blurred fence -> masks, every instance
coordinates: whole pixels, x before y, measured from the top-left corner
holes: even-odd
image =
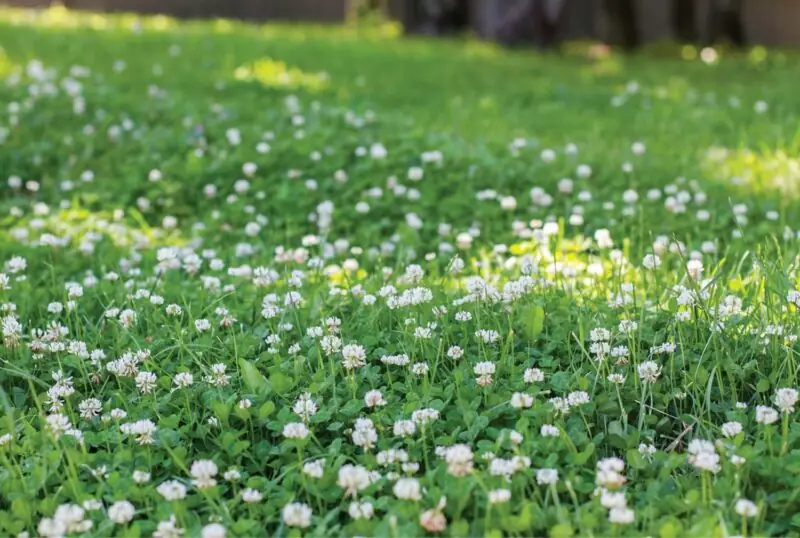
[[[153,14],[158,13],[187,18],[222,17],[258,20],[286,20],[328,22],[341,22],[355,5],[370,5],[379,7],[410,29],[425,29],[425,23],[420,18],[421,6],[439,3],[462,3],[466,27],[481,36],[492,39],[498,38],[498,20],[516,5],[528,3],[560,4],[563,8],[558,27],[559,37],[567,39],[584,38],[606,39],[615,31],[608,15],[608,6],[614,0],[60,0],[62,4],[72,9],[100,11],[123,11]],[[800,46],[800,0],[732,0],[739,5],[738,10],[746,40],[752,44]],[[709,7],[727,0],[629,0],[635,11],[635,22],[638,41],[645,42],[673,38],[676,34],[674,3],[692,6],[689,16],[697,30],[696,37],[700,41],[713,39],[708,34]],[[46,7],[52,0],[0,0],[0,4],[28,7]]]

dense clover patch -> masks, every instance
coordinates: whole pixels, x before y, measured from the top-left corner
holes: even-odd
[[[50,10],[40,14],[0,11],[2,31],[19,39],[3,42],[0,131],[0,222],[0,404],[0,534],[12,536],[252,536],[577,535],[780,535],[798,532],[800,439],[797,415],[797,233],[800,223],[789,186],[800,174],[794,141],[771,155],[708,146],[770,145],[796,126],[798,96],[787,84],[731,85],[720,70],[718,94],[687,88],[634,58],[625,79],[603,76],[610,65],[581,58],[567,71],[564,60],[413,41],[401,43],[337,29],[309,29],[302,41],[294,29],[217,22],[177,24],[161,18],[93,17]],[[709,69],[745,69],[748,59],[723,59],[719,66],[662,64],[703,84]],[[508,88],[494,83],[531,61],[552,77],[522,73]],[[796,83],[793,64],[764,73]],[[255,59],[253,43],[285,61]],[[578,86],[554,85],[561,75]]]

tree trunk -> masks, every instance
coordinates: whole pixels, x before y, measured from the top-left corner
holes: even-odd
[[[505,9],[501,13],[497,27],[493,33],[499,42],[505,45],[518,45],[526,42],[530,43],[533,39],[536,26],[537,0],[518,0],[515,2],[499,0],[500,7]]]
[[[632,50],[638,47],[640,43],[640,38],[639,34],[634,0],[604,0],[604,5],[608,15],[612,30],[611,36],[614,43],[620,45],[627,50]]]
[[[468,28],[470,22],[469,5],[469,0],[451,0],[449,7],[445,12],[441,27],[444,33],[460,32]]]
[[[514,45],[528,43],[534,43],[541,48],[551,48],[558,44],[562,20],[564,0],[518,0],[513,4],[507,1],[499,0],[505,9],[496,26],[494,33],[500,42],[507,45]]]
[[[671,9],[671,14],[673,34],[678,41],[691,43],[697,41],[697,35],[695,21],[696,4],[695,0],[672,0]]]
[[[742,0],[713,0],[709,8],[708,25],[708,37],[711,44],[722,40],[730,41],[735,47],[743,47],[746,43],[744,28],[741,15]]]
[[[552,48],[558,45],[561,33],[564,9],[564,0],[538,0],[536,4],[535,23],[536,21],[535,38],[539,46],[546,49]]]

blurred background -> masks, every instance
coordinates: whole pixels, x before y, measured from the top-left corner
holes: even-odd
[[[757,44],[776,46],[800,46],[800,1],[796,0],[60,0],[0,0],[0,4],[22,7],[45,7],[58,3],[70,9],[98,11],[161,14],[184,18],[225,18],[264,21],[274,20],[335,23],[366,19],[392,20],[401,24],[405,32],[430,35],[469,34],[508,45],[554,47],[562,40],[597,39],[628,49],[653,41],[672,40],[688,43],[707,44],[726,42],[734,46]]]

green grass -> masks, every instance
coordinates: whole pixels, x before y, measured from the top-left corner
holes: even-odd
[[[505,50],[472,40],[402,39],[393,27],[256,26],[224,21],[178,23],[169,19],[0,10],[0,173],[0,245],[3,346],[0,355],[0,535],[168,535],[178,527],[191,536],[242,536],[295,534],[409,536],[438,531],[448,535],[792,535],[800,532],[800,424],[796,419],[798,183],[800,179],[800,56],[783,50],[720,51],[718,60],[707,65],[693,49],[659,45],[630,58],[571,43],[559,55]]]

